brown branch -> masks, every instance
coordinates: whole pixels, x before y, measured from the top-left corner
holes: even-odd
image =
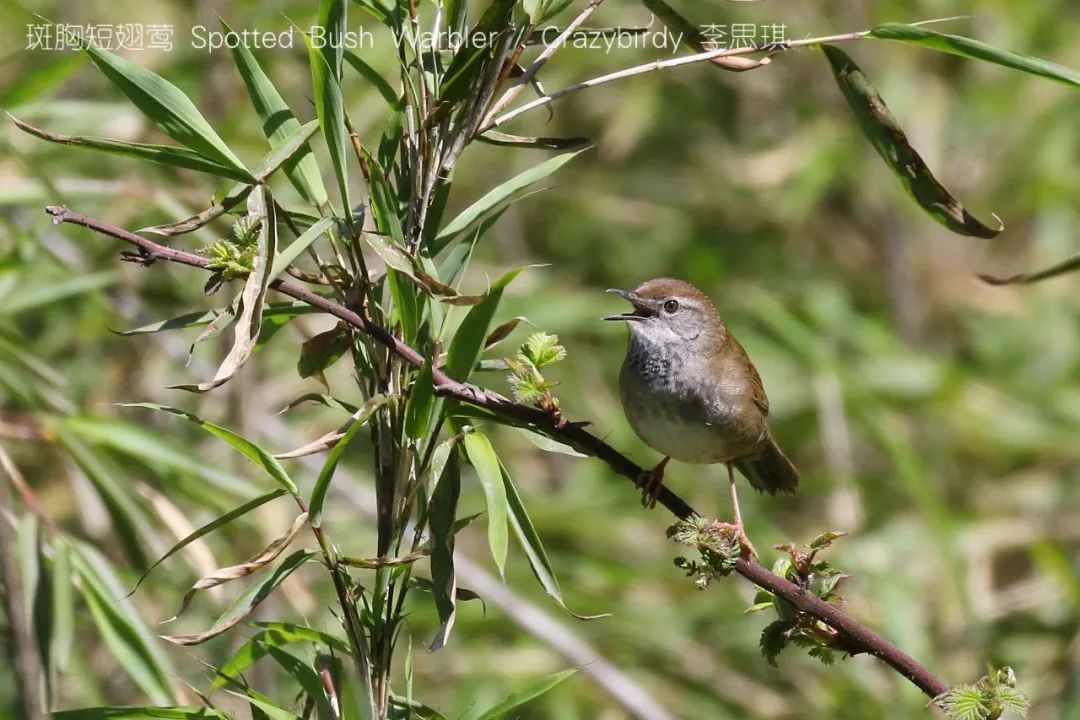
[[[785,599],[797,608],[833,628],[842,635],[845,649],[853,654],[866,653],[879,658],[933,699],[950,688],[929,670],[891,643],[845,614],[837,607],[824,602],[791,582],[774,574],[757,563],[740,558],[734,570],[754,584]],[[557,415],[538,408],[515,403],[496,393],[454,380],[436,368],[433,375],[436,392],[526,423],[571,445],[580,451],[604,461],[617,473],[636,483],[643,469],[600,438],[586,430],[583,423],[572,423]],[[354,311],[288,280],[275,279],[270,284],[276,291],[325,311],[368,335],[413,366],[420,367],[424,362],[423,356],[413,348],[403,343],[386,330]],[[135,245],[148,261],[162,259],[201,268],[206,266],[207,260],[201,256],[164,246],[123,229],[68,210],[62,206],[51,206],[46,209],[56,223],[75,224]],[[657,501],[679,519],[686,519],[699,514],[684,500],[664,486]]]

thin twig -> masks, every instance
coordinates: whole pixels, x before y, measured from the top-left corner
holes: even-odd
[[[782,42],[759,48],[751,46],[746,47],[719,49],[671,59],[655,61],[607,74],[572,85],[531,101],[488,122],[476,133],[479,134],[500,126],[526,112],[548,104],[566,95],[621,79],[660,70],[713,60],[719,58],[744,55],[765,52],[772,53],[799,47],[818,45],[825,43],[857,40],[866,35],[869,31],[857,31],[842,34]]]
[[[546,45],[544,49],[518,79],[514,85],[508,88],[499,100],[495,102],[485,117],[482,125],[486,126],[515,99],[522,90],[527,87],[538,71],[565,42],[585,21],[604,0],[591,0],[586,6],[551,44]]]
[[[793,583],[746,559],[739,559],[734,570],[754,584],[785,599],[797,608],[840,632],[850,653],[867,653],[880,659],[932,698],[947,691],[950,686],[894,645],[845,614],[838,608],[822,601]],[[433,369],[432,375],[437,394],[481,407],[528,424],[591,456],[604,461],[616,472],[636,483],[645,470],[597,436],[587,431],[583,423],[574,423],[538,408],[515,403],[493,392],[454,380],[438,369]],[[420,368],[425,360],[416,350],[400,341],[385,329],[353,311],[290,281],[275,278],[270,284],[276,291],[325,311],[365,333],[410,364]],[[164,246],[123,229],[71,211],[62,206],[51,206],[45,209],[57,223],[75,224],[135,245],[150,257],[202,268],[208,263],[203,257]],[[687,502],[667,488],[662,487],[657,501],[681,520],[700,515]]]

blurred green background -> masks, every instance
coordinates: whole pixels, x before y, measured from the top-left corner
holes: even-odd
[[[1032,719],[1080,718],[1080,288],[1075,275],[1028,287],[991,288],[974,279],[975,272],[1006,274],[1042,267],[1077,252],[1080,210],[1080,92],[1048,81],[912,47],[867,40],[844,46],[869,75],[937,176],[982,220],[998,214],[1007,228],[992,241],[954,236],[919,211],[860,134],[819,52],[793,50],[753,73],[732,74],[702,64],[638,77],[567,97],[514,122],[507,130],[524,135],[586,135],[598,144],[555,175],[549,189],[509,209],[486,241],[467,281],[476,290],[511,266],[542,262],[511,285],[500,311],[559,334],[570,355],[557,369],[561,407],[645,465],[657,460],[629,431],[616,395],[625,331],[598,318],[622,308],[602,291],[662,275],[685,278],[710,294],[764,377],[779,441],[803,472],[803,485],[792,499],[742,494],[749,532],[759,549],[833,530],[851,532],[829,554],[848,573],[848,611],[953,683],[978,679],[988,662],[1011,665],[1033,702]],[[330,411],[306,409],[274,417],[290,399],[321,386],[294,376],[298,342],[328,325],[303,317],[265,347],[234,381],[205,397],[163,389],[208,374],[228,345],[205,343],[183,367],[194,332],[126,338],[111,332],[221,303],[202,296],[199,272],[159,265],[146,271],[117,261],[118,244],[78,229],[51,227],[41,208],[58,203],[132,229],[196,213],[226,187],[200,176],[39,142],[4,121],[0,146],[0,441],[63,531],[96,547],[128,589],[144,564],[192,529],[254,494],[246,461],[174,422],[113,406],[128,400],[181,405],[279,451],[303,444],[339,424]],[[700,593],[673,564],[664,511],[644,512],[632,487],[597,461],[542,453],[515,432],[497,436],[575,612],[614,614],[585,624],[557,610],[516,557],[504,588],[492,579],[481,527],[464,533],[458,551],[474,565],[459,580],[488,599],[463,606],[451,645],[432,655],[423,650],[437,625],[433,607],[416,601],[411,618],[418,697],[449,715],[467,717],[541,675],[579,663],[585,670],[521,712],[521,718],[904,718],[924,716],[925,696],[873,659],[857,657],[827,668],[794,649],[768,667],[757,651],[763,617],[743,615],[754,589],[736,577]],[[173,49],[128,53],[185,90],[239,156],[254,162],[266,146],[228,53],[192,49],[188,31],[198,24],[277,31],[314,22],[317,3],[293,1],[0,2],[0,107],[51,131],[160,142],[162,137],[80,56],[26,49],[28,22],[173,24]],[[676,5],[698,23],[783,23],[790,39],[866,28],[878,23],[966,15],[944,29],[1080,68],[1080,5],[1066,0],[964,2],[960,0],[735,3],[708,1]],[[129,602],[153,634],[200,571],[245,559],[289,523],[285,506],[271,505],[170,562]],[[80,611],[70,665],[57,687],[57,707],[148,702]],[[542,153],[478,145],[465,152],[451,204],[457,209],[543,157]],[[361,512],[370,488],[366,458],[356,457],[330,515],[331,528],[349,555],[373,555],[374,533]],[[314,569],[294,575],[257,615],[334,628],[327,577]],[[665,50],[563,50],[541,76],[547,90],[662,56]],[[200,662],[220,663],[252,631],[244,628],[191,650],[156,642],[182,699],[197,701],[181,681],[204,687],[210,673]],[[255,51],[302,121],[314,116],[303,48]],[[728,514],[724,469],[670,465],[666,479],[701,512]],[[118,542],[111,497],[70,455],[74,443],[104,463],[142,524],[133,548]],[[384,107],[370,87],[351,74],[344,88],[350,114],[366,142],[378,140]],[[650,14],[638,4],[611,0],[592,17],[594,26],[645,26]],[[179,631],[206,628],[239,590],[228,587],[193,606]],[[362,55],[389,76],[395,66],[391,39],[382,34]],[[164,444],[177,454],[173,464],[138,459],[139,442]],[[262,664],[248,680],[270,695],[280,677]],[[341,367],[328,375],[331,391],[349,398],[351,379]],[[18,501],[0,519],[33,535]],[[190,250],[217,237],[209,228],[176,240]],[[12,704],[13,683],[0,670],[0,714]],[[349,27],[377,25],[352,6]],[[468,484],[468,504],[482,509],[480,489]],[[317,473],[292,460],[307,488]],[[483,379],[505,392],[501,375]]]

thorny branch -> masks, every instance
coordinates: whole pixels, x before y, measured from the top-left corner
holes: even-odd
[[[880,659],[932,698],[948,691],[949,686],[909,655],[841,611],[754,562],[740,557],[734,571],[756,585],[783,598],[802,611],[835,629],[844,641],[844,647],[852,654],[867,653]],[[538,408],[515,403],[496,393],[454,380],[438,369],[433,369],[433,380],[437,394],[471,404],[529,424],[591,456],[604,461],[617,473],[636,483],[644,469],[586,429],[584,423],[570,422],[560,416]],[[425,360],[420,353],[362,315],[291,281],[279,278],[271,281],[271,287],[283,294],[322,310],[368,335],[414,367],[421,367]],[[56,224],[67,223],[81,226],[136,246],[145,264],[160,259],[204,269],[208,261],[199,255],[161,245],[124,229],[69,210],[63,206],[50,206],[45,209]],[[657,501],[680,520],[700,515],[684,500],[664,486]]]

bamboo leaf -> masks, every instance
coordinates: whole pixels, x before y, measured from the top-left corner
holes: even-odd
[[[331,720],[335,717],[331,710],[330,704],[325,689],[319,676],[312,666],[302,661],[291,653],[276,646],[268,646],[268,653],[302,689],[307,696],[313,700],[318,712],[318,717],[324,720]]]
[[[488,531],[488,544],[501,577],[505,577],[505,567],[508,545],[507,516],[507,500],[499,460],[488,438],[477,430],[466,434],[464,438],[464,446],[469,459],[475,469],[486,499]]]
[[[457,50],[445,73],[439,92],[439,103],[453,103],[466,97],[473,86],[473,82],[483,71],[493,54],[493,49],[498,43],[494,37],[511,29],[512,12],[518,0],[492,0],[477,23],[464,37],[464,43]],[[450,8],[450,22],[464,22],[464,8]]]
[[[174,85],[152,72],[111,52],[96,47],[72,36],[86,55],[146,116],[172,138],[209,159],[246,176],[248,182],[253,182],[254,178],[216,133],[187,96]]]
[[[163,705],[176,702],[168,679],[173,673],[154,646],[149,632],[130,603],[119,597],[118,584],[108,563],[91,546],[72,546],[72,567],[81,579],[80,590],[105,645],[118,661],[123,670],[153,702]]]
[[[493,189],[463,211],[438,233],[432,243],[432,255],[436,254],[459,234],[467,229],[516,193],[549,176],[582,152],[593,146],[589,144],[575,151],[564,153],[548,159],[532,168],[521,173]]]
[[[289,575],[303,564],[317,556],[316,551],[298,550],[289,556],[270,572],[250,587],[223,613],[208,631],[186,635],[162,636],[167,641],[183,646],[200,644],[229,630],[251,614]]]
[[[212,493],[212,500],[228,503],[233,496],[238,497],[250,496],[256,489],[249,481],[218,467],[202,464],[192,463],[190,449],[165,434],[153,432],[142,425],[119,419],[102,417],[68,416],[60,423],[87,441],[123,454],[163,473],[174,472],[194,477],[202,481],[196,489],[205,500],[208,491]]]
[[[48,277],[42,279],[46,281],[39,285],[33,285],[24,288],[14,297],[5,298],[0,308],[0,317],[11,316],[36,309],[55,302],[112,285],[119,275],[113,271],[77,275],[63,279]]]
[[[999,48],[980,41],[961,36],[936,32],[924,26],[895,23],[888,23],[873,28],[867,36],[873,38],[899,41],[973,59],[980,60],[1039,76],[1080,88],[1080,71],[1045,60],[1024,55]]]
[[[991,239],[1001,232],[1003,226],[996,229],[990,228],[972,216],[961,204],[932,174],[923,159],[911,145],[903,130],[867,77],[845,52],[824,44],[822,48],[831,66],[838,85],[866,137],[897,176],[913,199],[933,218],[952,231],[960,234]]]
[[[244,82],[256,112],[261,122],[263,132],[272,146],[278,144],[301,126],[273,83],[265,73],[245,43],[236,43],[235,47],[230,48],[239,73]],[[290,181],[304,199],[319,207],[327,202],[327,195],[316,160],[309,147],[302,154],[286,163],[285,172]],[[232,30],[222,19],[221,23],[227,32]]]
[[[481,141],[491,145],[532,149],[557,150],[571,150],[584,149],[593,143],[589,138],[579,137],[560,138],[556,137],[528,137],[509,134],[493,130],[489,130],[477,138]]]
[[[998,286],[1016,284],[1028,284],[1041,281],[1074,271],[1080,270],[1080,255],[1076,255],[1062,262],[1041,270],[1029,273],[1022,273],[1004,277],[985,274],[977,275],[982,281],[992,285]]]
[[[183,168],[244,182],[251,181],[250,173],[236,169],[207,158],[195,151],[189,149],[161,145],[137,143],[91,136],[74,136],[51,132],[32,126],[9,114],[8,115],[20,130],[46,141],[73,147],[80,147],[121,156],[125,156],[169,166]]]
[[[563,610],[579,619],[590,620],[610,616],[606,613],[588,616],[575,613],[566,606],[558,581],[543,544],[505,467],[500,462],[500,468],[506,496],[510,522],[516,537],[527,557],[534,575],[545,591]]]
[[[299,642],[309,642],[324,645],[337,652],[344,654],[349,652],[348,644],[338,637],[304,626],[278,622],[256,623],[262,629],[243,644],[240,648],[217,672],[210,689],[216,690],[236,680],[244,671],[267,653],[270,647],[280,647]]]
[[[322,511],[328,488],[340,460],[350,443],[371,416],[380,408],[388,402],[388,397],[380,394],[369,398],[354,414],[350,425],[339,442],[334,447],[321,470],[312,493],[309,509],[312,527],[317,528],[321,526],[322,520]]]
[[[218,425],[205,421],[195,415],[179,409],[154,403],[124,403],[121,407],[134,407],[162,411],[178,416],[198,426],[213,435],[223,440],[238,450],[253,462],[261,467],[283,488],[292,495],[298,495],[297,487],[281,465],[267,451],[243,437]]]
[[[430,565],[435,602],[440,621],[440,627],[429,647],[430,651],[438,650],[447,643],[456,618],[457,583],[453,557],[456,531],[454,527],[460,490],[460,470],[458,453],[451,447],[451,453],[433,491],[429,507],[429,526],[431,537],[431,554]]]
[[[346,49],[344,53],[344,59],[351,67],[374,87],[390,106],[392,110],[399,111],[403,109],[402,102],[397,93],[383,77],[351,50]]]
[[[152,571],[171,556],[191,543],[242,516],[262,505],[286,494],[285,489],[277,489],[253,499],[215,519],[199,528],[182,539],[174,545],[142,574],[135,585],[129,593],[128,597],[135,593]]]
[[[505,700],[483,713],[477,720],[495,720],[506,716],[509,712],[542,695],[573,675],[577,672],[577,668],[572,668],[547,676],[528,688],[508,696]]]
[[[548,436],[534,430],[528,428],[518,427],[521,432],[533,445],[546,452],[553,452],[574,457],[588,457],[588,455],[580,452],[569,445],[559,442]]]
[[[352,207],[348,184],[347,156],[348,138],[344,116],[344,104],[338,79],[340,75],[329,62],[324,52],[314,46],[306,34],[303,36],[308,47],[317,116],[328,148],[336,179],[344,213],[348,217]],[[340,5],[340,0],[324,0],[321,4],[320,19],[324,21],[328,19],[324,14],[330,6]],[[325,31],[330,31],[323,25]]]
[[[308,516],[307,512],[302,512],[294,520],[290,528],[270,542],[263,550],[243,563],[218,569],[196,581],[183,596],[180,608],[173,617],[162,624],[174,621],[183,614],[198,591],[212,588],[255,573],[261,570],[276,559],[288,546],[307,522]]]
[[[725,46],[711,42],[702,30],[702,26],[696,25],[681,15],[663,0],[643,0],[643,4],[674,33],[699,53],[721,49]],[[772,62],[768,57],[757,59],[739,56],[713,58],[710,63],[731,71],[740,72],[757,68]]]
[[[321,373],[340,359],[344,354],[348,352],[352,342],[351,334],[345,324],[340,323],[333,328],[318,334],[305,341],[302,345],[300,355],[297,364],[297,373],[302,379]]]
[[[49,716],[55,720],[231,720],[228,716],[217,710],[205,707],[156,707],[112,706],[108,707],[92,707],[53,712]]]
[[[54,425],[53,430],[57,442],[83,472],[103,501],[109,513],[113,528],[120,540],[125,551],[138,567],[145,567],[147,563],[147,549],[159,546],[157,538],[144,507],[138,502],[138,496],[131,492],[131,486],[121,469],[104,453],[89,446],[62,425]]]
[[[328,217],[321,219],[305,231],[295,240],[277,254],[274,259],[270,274],[271,280],[281,274],[304,251],[316,240],[327,232],[335,223],[334,219]]]
[[[463,320],[449,346],[445,368],[447,374],[452,378],[463,382],[467,380],[483,350],[491,323],[505,288],[524,268],[515,268],[494,283],[483,301],[472,308]]]
[[[71,548],[65,540],[59,538],[53,541],[54,555],[52,565],[52,595],[51,599],[52,631],[48,656],[50,675],[54,678],[67,669],[73,644],[74,630],[74,597],[71,555]]]
[[[412,388],[405,410],[405,431],[407,436],[413,439],[419,439],[427,433],[435,400],[435,394],[432,373],[432,360],[427,359],[415,379]]]

